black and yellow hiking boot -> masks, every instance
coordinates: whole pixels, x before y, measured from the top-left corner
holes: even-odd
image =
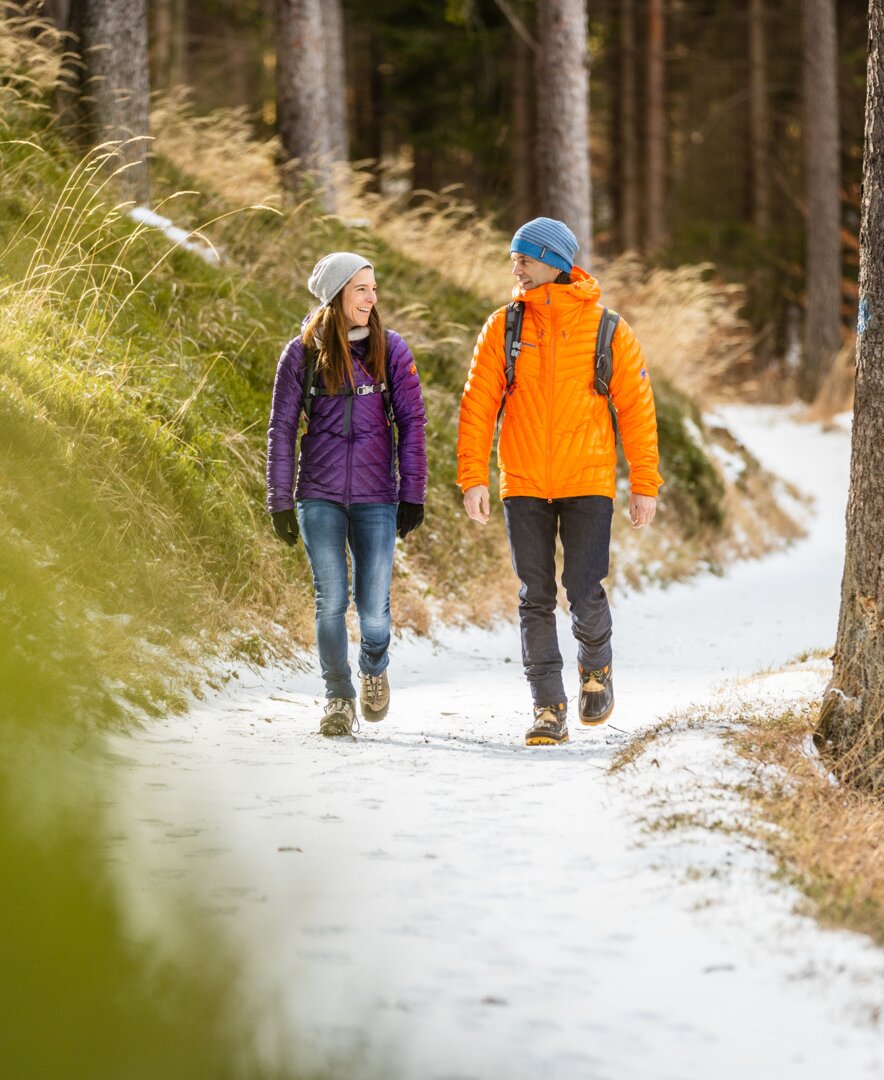
[[[580,681],[579,705],[578,709],[580,722],[586,726],[599,726],[605,723],[613,711],[614,697],[611,664],[602,668],[588,671],[579,665]]]
[[[555,704],[534,706],[534,716],[533,723],[526,733],[525,738],[525,745],[529,746],[540,745],[557,745],[569,742],[569,736],[566,719],[567,711],[567,706],[565,702]]]
[[[320,733],[325,736],[336,737],[352,735],[358,728],[355,709],[355,699],[338,697],[328,699],[325,706],[324,715],[320,723]]]
[[[360,693],[359,697],[363,718],[368,721],[373,722],[381,721],[387,714],[390,702],[390,690],[386,670],[376,677],[360,672]]]

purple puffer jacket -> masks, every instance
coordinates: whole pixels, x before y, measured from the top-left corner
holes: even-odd
[[[315,396],[309,428],[302,436],[295,486],[295,450],[301,415],[305,369],[302,340],[300,335],[284,347],[275,378],[268,435],[267,478],[267,509],[272,512],[293,508],[293,485],[296,499],[323,499],[341,503],[397,502],[424,503],[426,485],[425,412],[418,374],[409,348],[398,334],[387,330],[388,373],[397,432],[399,484],[392,463],[392,434],[385,414],[382,394]],[[357,387],[374,383],[357,361],[365,360],[368,339],[350,342]],[[353,402],[349,435],[343,435],[346,401]]]

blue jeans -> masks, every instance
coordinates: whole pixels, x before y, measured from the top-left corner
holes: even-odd
[[[313,575],[315,594],[316,637],[322,675],[326,685],[326,697],[357,697],[348,660],[348,641],[345,617],[349,603],[347,552],[349,546],[353,570],[353,592],[360,628],[359,669],[366,674],[379,675],[387,668],[391,634],[390,595],[397,507],[396,503],[355,503],[348,505],[317,499],[304,499],[297,502],[298,522]]]
[[[601,582],[608,572],[613,500],[603,496],[586,496],[554,500],[518,496],[506,498],[503,503],[513,565],[521,583],[519,608],[523,665],[535,706],[567,701],[562,675],[563,662],[558,644],[555,619],[557,594],[555,554],[557,533],[561,536],[564,558],[562,581],[570,607],[572,630],[578,644],[578,662],[588,671],[611,663],[611,616],[606,594]]]

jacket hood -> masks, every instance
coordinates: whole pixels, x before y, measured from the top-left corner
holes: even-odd
[[[580,267],[575,265],[571,271],[572,282],[567,285],[555,285],[556,289],[585,302],[597,303],[601,296],[601,289],[597,280]],[[513,287],[512,296],[513,300],[521,300],[527,303],[546,304],[546,284],[524,292],[518,284]]]

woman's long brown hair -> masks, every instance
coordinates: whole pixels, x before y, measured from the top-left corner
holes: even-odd
[[[344,384],[355,385],[351,353],[351,344],[343,311],[343,289],[328,305],[318,310],[309,321],[301,336],[305,347],[317,349],[316,372],[321,375],[324,387],[333,394]],[[363,365],[367,373],[379,382],[384,381],[386,346],[385,331],[377,309],[373,306],[368,319],[368,351]]]

